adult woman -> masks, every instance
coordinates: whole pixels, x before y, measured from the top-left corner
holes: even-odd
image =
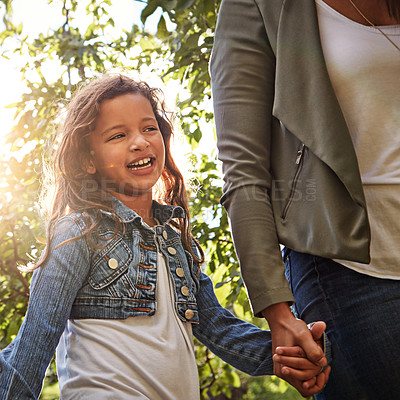
[[[223,203],[229,214],[236,247],[254,313],[267,318],[275,344],[300,344],[312,360],[319,357],[304,324],[291,315],[288,304],[295,298],[298,316],[308,322],[321,319],[327,322],[327,331],[332,343],[333,360],[330,381],[318,399],[393,399],[400,391],[400,357],[395,339],[399,324],[396,308],[400,305],[400,253],[396,245],[400,237],[400,227],[394,218],[399,208],[400,158],[399,146],[400,128],[400,3],[394,0],[285,0],[229,0],[222,3],[211,64],[211,72],[218,142],[225,180]],[[284,253],[287,281],[284,276],[279,244],[286,245]]]

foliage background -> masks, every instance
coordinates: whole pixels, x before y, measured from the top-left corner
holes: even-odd
[[[181,129],[192,150],[190,158],[193,170],[194,184],[190,194],[194,233],[206,251],[208,262],[205,271],[212,276],[218,297],[223,305],[240,317],[266,328],[264,321],[253,319],[241,279],[225,213],[218,202],[221,195],[220,167],[212,150],[203,155],[198,148],[215,148],[214,142],[201,146],[206,140],[203,136],[204,129],[209,129],[212,124],[211,94],[208,66],[220,0],[154,0],[142,1],[141,24],[134,25],[128,30],[116,26],[110,8],[112,0],[78,0],[48,1],[48,7],[56,7],[64,17],[64,22],[57,29],[49,29],[32,38],[24,30],[24,26],[14,24],[13,0],[0,0],[2,23],[0,38],[2,63],[18,61],[20,77],[27,86],[18,103],[9,106],[15,110],[15,125],[5,136],[9,151],[0,160],[0,348],[4,348],[16,336],[28,303],[30,274],[21,273],[16,266],[34,263],[43,248],[45,231],[38,202],[42,169],[42,160],[46,158],[57,123],[58,114],[67,98],[79,83],[112,68],[151,73],[161,77],[166,85],[180,84],[175,101]],[[284,382],[275,377],[250,378],[226,365],[197,342],[196,348],[203,399],[298,399],[302,397]],[[54,361],[48,371],[41,399],[55,399],[59,397]],[[156,18],[155,29],[146,29],[146,20],[150,17]],[[78,19],[78,6],[89,17],[84,24]],[[49,69],[57,70],[56,79]]]

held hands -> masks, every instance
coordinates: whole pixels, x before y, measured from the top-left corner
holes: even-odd
[[[291,312],[287,303],[279,303],[266,308],[262,313],[267,320],[271,330],[273,349],[275,349],[274,359],[274,373],[279,377],[285,380],[293,386],[304,396],[309,396],[321,391],[327,382],[330,371],[330,366],[322,371],[323,367],[327,366],[327,361],[322,349],[322,343],[321,339],[326,326],[324,322],[318,322],[313,325],[310,330],[304,322],[295,318]]]
[[[281,364],[281,375],[277,375],[281,378],[285,380],[298,390],[304,397],[310,396],[319,392],[324,388],[328,380],[330,372],[330,366],[325,367],[323,366],[317,365],[307,359],[306,354],[301,347],[297,346],[292,347],[277,347],[273,356],[274,364]],[[310,329],[313,339],[322,346],[322,336],[326,326],[324,322],[316,322]]]

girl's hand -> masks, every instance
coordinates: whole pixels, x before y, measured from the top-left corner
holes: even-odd
[[[293,347],[278,347],[273,357],[273,361],[281,364],[282,366],[281,371],[284,376],[290,376],[296,379],[304,381],[309,380],[317,375],[321,372],[321,367],[316,365],[307,359],[305,354],[301,347],[295,346]]]
[[[280,377],[289,383],[294,387],[305,397],[310,396],[319,392],[324,388],[328,380],[331,368],[330,367],[322,368],[309,361],[305,356],[304,350],[297,346],[292,347],[280,347],[276,349],[276,353],[273,357],[274,362],[278,362],[282,365]]]

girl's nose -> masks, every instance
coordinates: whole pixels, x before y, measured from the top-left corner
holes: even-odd
[[[130,151],[143,150],[150,146],[148,145],[150,144],[146,138],[142,135],[135,135],[132,139],[129,146]]]

